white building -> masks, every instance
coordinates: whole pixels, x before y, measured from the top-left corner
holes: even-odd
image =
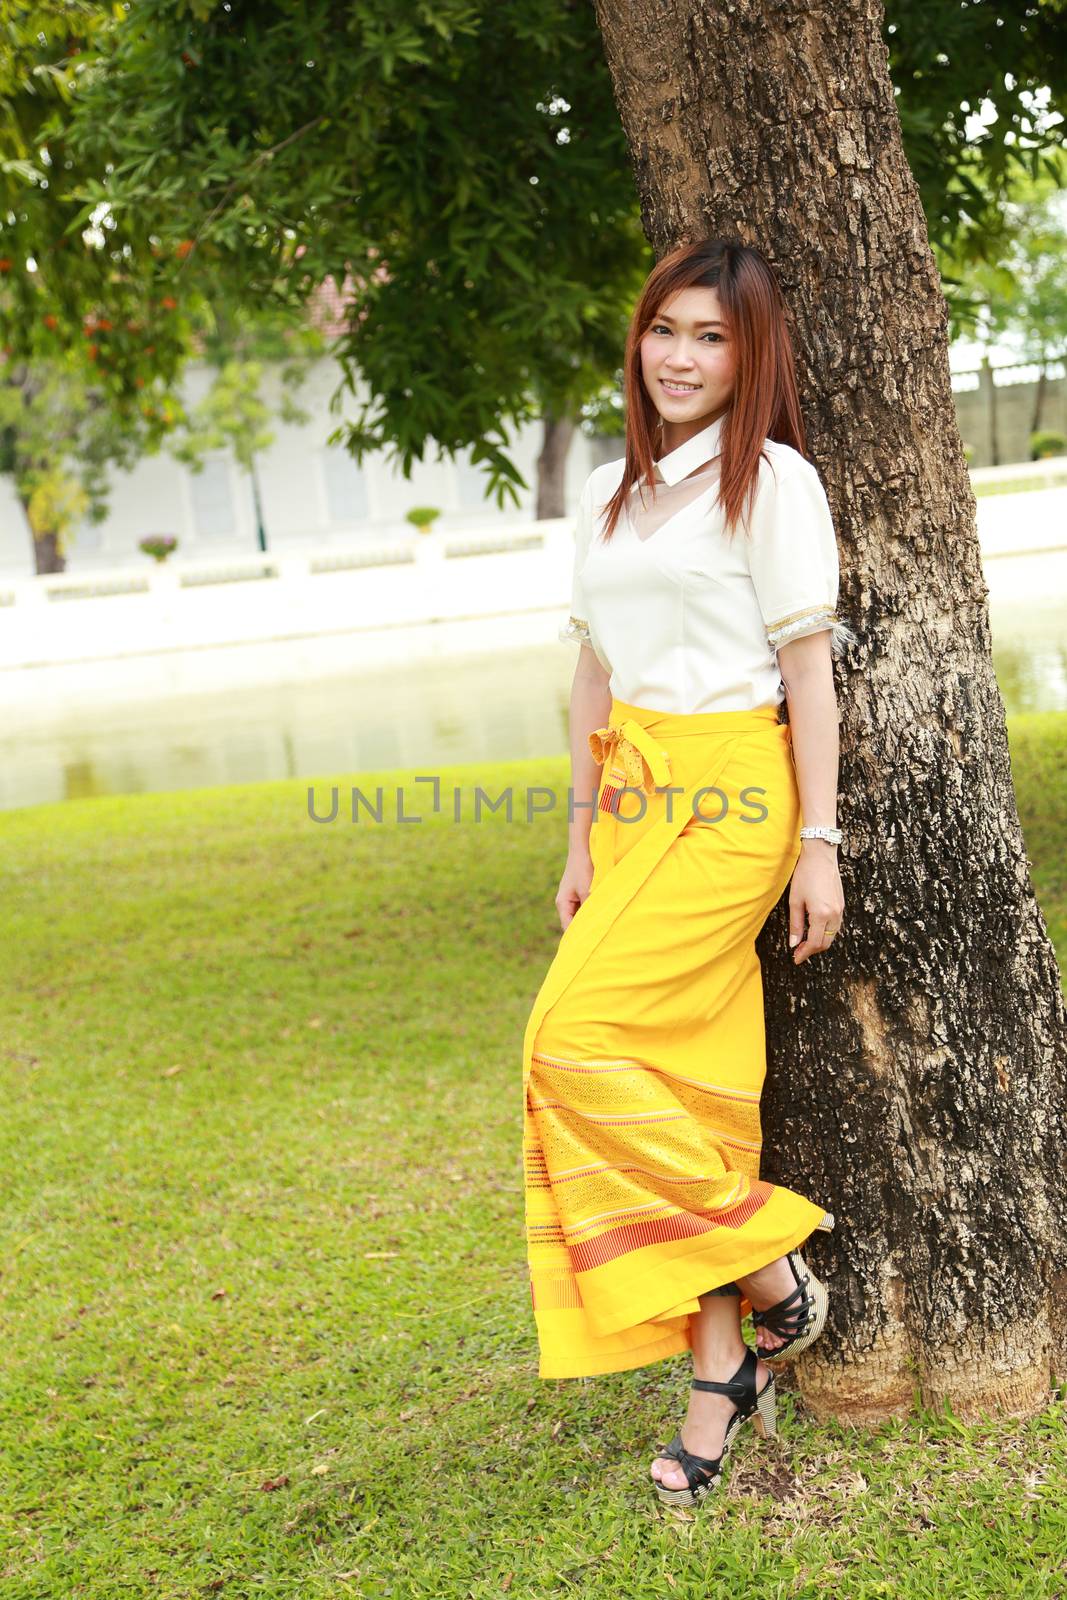
[[[467,451],[453,460],[434,460],[438,449],[432,442],[408,479],[380,453],[358,467],[343,446],[328,447],[326,440],[345,416],[354,420],[358,406],[349,396],[341,413],[330,412],[329,403],[342,378],[339,364],[327,357],[315,364],[294,397],[309,419],[296,427],[274,420],[275,442],[256,459],[268,550],[291,553],[412,535],[404,513],[417,506],[435,506],[443,511],[434,528],[441,531],[478,530],[532,516],[536,500],[536,462],[542,443],[541,424],[528,424],[514,435],[509,453],[527,482],[518,507],[487,499],[485,469],[471,464]],[[112,472],[107,520],[78,527],[67,541],[67,573],[86,573],[106,568],[154,565],[137,545],[148,534],[168,534],[178,538],[174,564],[258,554],[252,482],[227,452],[209,457],[202,473],[194,473],[164,451],[141,460],[131,472]],[[9,478],[0,476],[0,574],[9,578],[31,577],[35,570],[31,534]],[[567,466],[567,502],[573,506],[587,474],[601,457],[586,435],[575,434]],[[209,388],[214,373],[204,365],[188,368],[184,394],[186,405],[195,404]],[[267,372],[263,388],[264,400],[276,408],[278,375]]]

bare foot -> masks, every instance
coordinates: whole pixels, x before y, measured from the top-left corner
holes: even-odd
[[[711,1458],[721,1455],[728,1423],[736,1408],[734,1402],[727,1396],[690,1388],[687,1418],[682,1429],[683,1447],[693,1454]],[[718,1357],[695,1376],[722,1382],[729,1381],[737,1372],[744,1358],[747,1346],[741,1343],[734,1352]],[[668,1457],[657,1456],[651,1465],[650,1476],[665,1487],[671,1489],[686,1489],[688,1481],[680,1463]],[[755,1383],[757,1392],[763,1389],[771,1376],[771,1369],[757,1359]]]
[[[784,1300],[796,1287],[796,1282],[791,1268],[786,1257],[782,1256],[777,1260],[736,1281],[745,1296],[756,1309],[766,1310]],[[762,1326],[756,1326],[756,1350],[771,1353],[788,1342],[788,1338],[780,1336]],[[791,1309],[796,1310],[800,1303],[799,1295]]]

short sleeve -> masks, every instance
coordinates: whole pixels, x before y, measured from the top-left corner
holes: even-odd
[[[748,548],[749,568],[769,646],[773,652],[789,641],[829,628],[833,653],[842,654],[846,643],[856,643],[856,635],[837,616],[839,565],[836,536],[826,494],[815,467],[802,457],[789,463],[773,462],[754,504]]]
[[[580,576],[588,550],[592,528],[592,474],[585,482],[580,498],[575,529],[575,547],[572,574],[570,612],[566,624],[558,631],[558,638],[565,642],[572,640],[592,646],[593,642],[588,617],[588,610]]]

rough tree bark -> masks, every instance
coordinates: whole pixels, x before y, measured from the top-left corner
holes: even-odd
[[[567,513],[565,489],[565,473],[567,457],[575,429],[574,418],[556,416],[547,411],[544,415],[542,448],[537,461],[537,493],[536,518],[541,519],[564,517]]]
[[[828,951],[795,968],[786,953],[786,896],[759,937],[767,1007],[769,1072],[764,1097],[764,1172],[832,1209],[837,1231],[812,1238],[810,1260],[831,1285],[831,1326],[794,1369],[803,1398],[817,1415],[869,1421],[908,1411],[914,1399],[973,1418],[982,1409],[1023,1415],[1046,1404],[1051,1374],[1062,1375],[1067,1322],[1066,1020],[1056,960],[1031,885],[1012,783],[1003,704],[993,672],[988,610],[971,492],[950,390],[946,309],[916,187],[905,160],[876,0],[842,0],[833,7],[755,0],[713,6],[697,0],[594,0],[650,239],[659,256],[683,240],[726,233],[756,244],[776,267],[792,316],[810,452],[831,497],[842,554],[841,613],[861,639],[835,667],[841,704],[840,863],[846,898],[844,930]]]

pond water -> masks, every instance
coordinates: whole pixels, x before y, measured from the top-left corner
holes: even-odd
[[[444,764],[487,762],[565,754],[568,747],[568,703],[576,646],[553,643],[415,662],[408,666],[262,688],[173,697],[161,702],[81,709],[65,717],[53,708],[39,722],[23,711],[0,735],[0,809],[9,810],[49,801],[97,795],[173,790],[294,777],[323,780],[397,766],[429,771]],[[1067,709],[1067,550],[986,559],[994,643],[994,665],[1008,712]]]

